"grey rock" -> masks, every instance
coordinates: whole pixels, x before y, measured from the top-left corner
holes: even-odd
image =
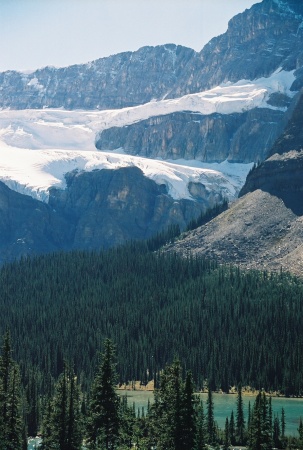
[[[63,107],[67,109],[104,109],[138,105],[154,99],[178,97],[207,89],[228,81],[235,82],[242,79],[251,80],[272,74],[276,69],[297,70],[297,78],[294,85],[295,91],[303,85],[302,67],[303,63],[303,14],[301,2],[270,0],[264,0],[230,20],[227,32],[213,39],[198,53],[191,49],[171,44],[153,47],[144,47],[135,52],[127,52],[100,59],[87,64],[76,65],[58,69],[47,67],[28,74],[11,71],[0,73],[0,107],[16,109],[50,107],[54,108]]]
[[[196,218],[212,204],[220,200],[198,186],[195,192],[194,184],[190,187],[196,199],[178,201],[169,196],[164,185],[159,185],[144,176],[141,170],[135,167],[114,170],[98,170],[91,172],[74,172],[67,174],[67,188],[63,190],[55,188],[51,188],[49,203],[45,204],[28,196],[16,193],[0,182],[0,264],[24,256],[41,254],[61,250],[67,251],[77,249],[91,250],[110,247],[131,240],[148,238],[172,224],[178,224],[182,230],[192,218]]]
[[[241,198],[231,205],[230,209],[218,216],[210,222],[189,234],[181,241],[166,250],[175,251],[183,255],[196,254],[218,259],[220,262],[237,264],[245,269],[288,270],[302,277],[303,263],[303,135],[302,129],[303,111],[303,93],[296,102],[289,121],[282,135],[275,143],[270,152],[270,157],[251,171],[240,194]]]
[[[182,158],[188,160],[195,159],[206,162],[220,162],[225,161],[246,163],[264,160],[270,148],[281,131],[281,123],[283,116],[283,112],[264,108],[257,108],[247,112],[224,115],[220,114],[204,115],[196,113],[183,112],[154,117],[125,127],[114,127],[101,131],[96,140],[96,147],[101,150],[113,150],[122,147],[126,153],[152,158],[173,159],[178,159]]]
[[[147,102],[154,98],[163,98],[179,78],[184,68],[195,53],[192,49],[172,44],[153,47],[143,47],[135,52],[127,52],[100,59],[87,64],[74,65],[69,67],[56,69],[52,67],[47,67],[28,74],[11,71],[0,73],[0,107],[16,109],[41,108],[46,107],[52,108],[79,109],[97,109],[120,108],[126,106],[133,106]]]

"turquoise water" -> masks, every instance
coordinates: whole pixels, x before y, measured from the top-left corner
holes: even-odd
[[[273,418],[276,414],[281,419],[281,411],[284,407],[286,423],[286,429],[285,431],[287,435],[298,435],[298,428],[300,417],[303,417],[303,399],[293,399],[277,397],[272,397]],[[224,429],[226,417],[230,417],[232,409],[236,415],[236,402],[237,396],[232,394],[213,394],[214,404],[214,415],[219,427]],[[153,402],[153,393],[149,391],[119,391],[120,395],[124,395],[127,394],[129,407],[135,404],[136,411],[138,410],[146,409],[148,401]],[[243,396],[244,411],[246,418],[248,413],[248,406],[249,402],[253,405],[255,398],[254,396]],[[207,394],[200,394],[205,408],[206,410],[206,404]]]

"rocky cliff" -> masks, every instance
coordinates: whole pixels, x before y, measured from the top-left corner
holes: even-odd
[[[123,127],[112,127],[101,132],[96,141],[96,147],[101,150],[111,150],[122,148],[126,153],[150,158],[198,160],[209,162],[220,162],[225,161],[247,163],[255,161],[260,161],[265,159],[273,143],[281,131],[282,111],[263,108],[257,108],[244,113],[202,115],[197,113],[183,112],[155,117]]]
[[[172,44],[154,47],[144,47],[135,52],[127,52],[100,59],[87,64],[75,65],[64,68],[47,67],[28,74],[12,71],[0,73],[0,107],[16,109],[42,108],[89,109],[102,109],[119,108],[141,104],[156,98],[162,98],[180,78],[184,69],[195,53],[192,49]]]
[[[284,132],[271,149],[271,156],[251,172],[248,176],[245,184],[240,193],[240,197],[257,189],[260,189],[282,199],[286,207],[291,209],[296,215],[303,215],[303,132],[302,128],[303,118],[303,95],[301,93],[289,122]]]
[[[128,240],[148,238],[172,224],[178,224],[182,230],[192,218],[197,216],[206,209],[208,204],[214,204],[218,199],[210,199],[200,183],[191,183],[190,189],[195,200],[175,200],[166,193],[166,188],[145,177],[137,167],[132,167],[115,170],[96,170],[90,173],[77,171],[67,174],[67,186],[65,190],[51,188],[49,203],[47,204],[13,191],[0,182],[0,263],[24,256],[61,250],[105,248],[123,243]]]
[[[300,276],[303,272],[303,136],[302,132],[303,112],[303,96],[301,95],[283,134],[276,142],[271,150],[272,156],[257,167],[248,175],[247,180],[241,192],[241,198],[232,205],[229,210],[220,215],[204,226],[187,235],[184,239],[169,249],[185,255],[192,253],[215,258],[222,262],[237,264],[244,268],[253,268],[273,270],[288,270]]]
[[[119,108],[141,104],[151,100],[166,97],[179,97],[190,93],[202,91],[226,82],[235,82],[242,79],[254,79],[268,76],[279,68],[290,71],[297,70],[297,79],[294,85],[295,90],[302,86],[303,75],[299,69],[303,66],[303,11],[301,2],[290,0],[264,0],[230,20],[227,32],[213,39],[198,53],[191,49],[171,44],[154,47],[144,47],[135,52],[127,52],[94,61],[90,63],[62,68],[47,67],[28,74],[11,71],[0,74],[0,107],[18,109],[44,107],[74,109],[97,109]]]
[[[298,81],[293,85],[296,91],[302,84],[302,75],[299,70],[303,64],[303,5],[301,1],[291,0],[264,0],[241,13],[230,19],[226,33],[214,38],[202,49],[200,53],[193,56],[191,64],[186,66],[181,80],[172,90],[170,95],[175,96],[201,91],[226,82],[235,82],[242,79],[251,80],[262,77],[267,77],[277,69],[282,68],[289,71],[297,70]]]

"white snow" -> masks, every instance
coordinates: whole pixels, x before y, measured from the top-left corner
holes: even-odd
[[[39,90],[44,89],[44,86],[40,84],[38,79],[35,77],[31,79],[27,84],[28,86],[32,86]]]
[[[23,149],[9,146],[4,143],[0,143],[0,180],[16,191],[47,202],[50,187],[66,188],[64,175],[68,172],[75,170],[82,171],[91,171],[95,169],[115,169],[123,167],[138,166],[146,176],[152,179],[157,183],[166,185],[171,196],[176,199],[185,198],[191,198],[187,188],[190,181],[203,183],[208,191],[218,195],[222,193],[228,200],[233,200],[244,182],[246,175],[252,164],[239,164],[233,165],[226,163],[227,167],[232,165],[237,175],[230,174],[224,175],[218,170],[212,169],[210,164],[208,168],[193,167],[162,161],[153,160],[109,152],[52,149],[46,150],[39,150]]]
[[[190,181],[201,182],[211,191],[215,193],[223,192],[228,199],[233,200],[244,183],[247,174],[253,164],[231,164],[227,162],[219,164],[207,164],[196,161],[158,161],[125,155],[122,148],[112,152],[100,152],[95,150],[95,142],[97,133],[107,128],[115,126],[126,126],[153,116],[168,114],[178,111],[189,111],[205,114],[219,113],[226,114],[245,111],[255,107],[272,108],[266,102],[272,92],[280,92],[292,97],[294,93],[289,90],[294,78],[293,72],[275,71],[271,77],[252,81],[242,80],[235,84],[228,83],[210,90],[175,99],[154,101],[135,107],[124,108],[119,110],[94,111],[68,111],[61,109],[19,110],[0,110],[0,179],[13,189],[44,201],[48,200],[48,189],[52,186],[65,187],[64,173],[77,169],[81,171],[105,168],[115,168],[136,165],[147,175],[158,183],[165,183],[174,198],[190,198],[187,186]],[[30,81],[35,87],[40,88],[38,80],[34,78]]]

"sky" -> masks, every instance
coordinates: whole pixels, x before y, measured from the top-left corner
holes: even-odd
[[[242,12],[261,0],[0,0],[0,71],[11,70],[32,70],[47,66],[63,67],[74,64],[83,63],[125,51],[134,51],[145,45],[157,45],[172,43],[186,46],[198,51],[213,37],[226,32],[229,20],[236,14]]]

